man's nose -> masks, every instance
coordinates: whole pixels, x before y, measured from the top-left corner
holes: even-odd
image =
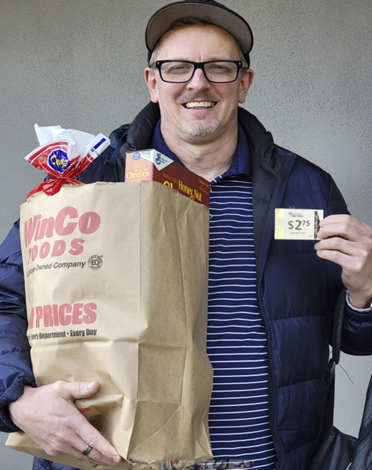
[[[202,69],[198,68],[199,69],[196,69],[193,76],[189,82],[187,83],[187,87],[191,89],[202,89],[209,88],[211,84],[210,83],[207,79]]]

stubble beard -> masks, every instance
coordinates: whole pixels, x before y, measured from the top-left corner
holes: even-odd
[[[186,123],[185,125],[185,129],[187,133],[191,136],[195,136],[202,137],[213,134],[218,128],[219,124],[219,123],[218,119],[214,119],[213,123],[208,124],[204,124],[200,122],[195,121],[191,123]]]

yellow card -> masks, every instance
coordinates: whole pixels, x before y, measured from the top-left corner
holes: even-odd
[[[316,240],[318,232],[320,228],[320,222],[323,218],[323,210],[301,209],[284,209],[280,208],[275,210],[275,229],[274,238],[278,240]]]

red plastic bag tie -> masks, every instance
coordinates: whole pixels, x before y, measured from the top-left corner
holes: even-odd
[[[30,192],[27,197],[26,200],[31,196],[36,193],[42,191],[47,195],[50,196],[54,195],[59,192],[63,185],[75,185],[86,184],[70,177],[65,177],[61,176],[61,177],[54,178],[46,180]]]

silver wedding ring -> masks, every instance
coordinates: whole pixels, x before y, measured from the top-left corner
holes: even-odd
[[[83,455],[88,456],[88,455],[91,451],[94,448],[89,445],[88,444],[82,452]]]

